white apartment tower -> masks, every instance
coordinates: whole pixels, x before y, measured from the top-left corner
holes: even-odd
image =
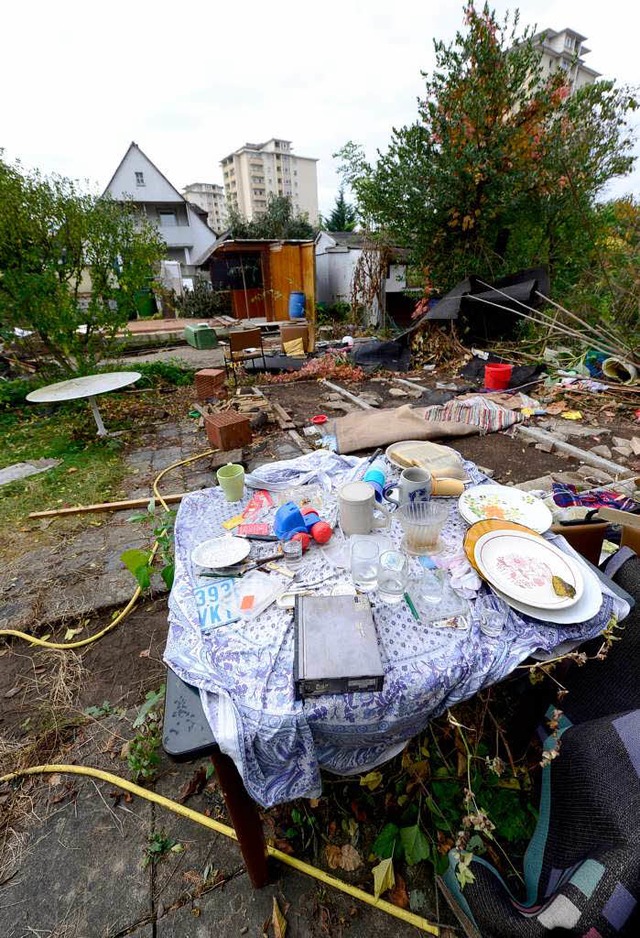
[[[583,44],[586,38],[572,30],[566,28],[558,32],[551,29],[547,29],[536,34],[533,38],[533,42],[542,52],[543,79],[558,69],[565,71],[572,93],[585,85],[595,82],[600,74],[584,64],[582,56],[590,52]]]
[[[221,185],[210,183],[193,183],[186,186],[183,191],[184,198],[191,203],[197,205],[207,212],[207,220],[209,227],[219,234],[225,230],[227,225],[227,216],[226,199],[224,189]]]
[[[269,194],[289,196],[296,212],[308,213],[310,223],[318,224],[317,159],[293,155],[291,141],[273,138],[266,142],[259,144],[248,143],[221,160],[225,193],[229,204],[235,206],[241,214],[250,219],[266,210]]]

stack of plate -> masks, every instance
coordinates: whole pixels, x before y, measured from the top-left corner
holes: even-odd
[[[566,554],[532,530],[512,522],[486,519],[471,526],[465,537],[464,548],[470,563],[491,586],[495,593],[516,610],[536,619],[556,624],[566,624],[583,622],[591,618],[600,610],[602,595],[598,579],[582,561]]]

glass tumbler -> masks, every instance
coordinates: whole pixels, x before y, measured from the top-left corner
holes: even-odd
[[[442,548],[440,534],[448,516],[450,507],[449,500],[432,500],[407,501],[398,508],[397,515],[404,533],[402,548],[412,555],[422,555],[438,553]]]
[[[487,637],[496,638],[501,635],[506,625],[508,617],[508,607],[504,601],[490,593],[480,594],[476,599],[474,605],[474,614],[478,621],[481,632]]]
[[[403,552],[395,550],[390,550],[381,553],[378,563],[378,596],[381,601],[388,604],[402,603],[408,580],[408,559]]]
[[[303,550],[301,541],[297,539],[289,539],[280,542],[284,561],[286,566],[293,572],[298,570],[301,566]]]
[[[367,593],[372,591],[377,587],[379,553],[378,546],[374,541],[356,540],[352,545],[350,559],[352,579],[357,590]]]

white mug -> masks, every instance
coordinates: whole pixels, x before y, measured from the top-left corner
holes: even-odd
[[[433,486],[431,473],[424,469],[417,467],[406,468],[402,473],[397,486],[389,486],[385,491],[384,496],[386,500],[397,506],[405,502],[417,500],[421,501],[430,499]]]
[[[375,502],[375,489],[368,483],[360,481],[345,484],[339,491],[338,496],[340,525],[343,532],[346,536],[357,534],[369,534],[373,529],[388,527],[390,520],[389,510]],[[384,517],[380,519],[374,518],[374,511],[381,513]]]

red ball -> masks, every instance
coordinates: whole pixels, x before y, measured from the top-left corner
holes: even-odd
[[[315,541],[320,544],[324,544],[329,541],[333,533],[332,527],[326,521],[318,521],[311,529],[311,533]]]
[[[302,544],[302,548],[303,552],[307,550],[311,542],[311,537],[308,533],[304,532],[298,532],[292,536],[291,540],[299,540]]]

